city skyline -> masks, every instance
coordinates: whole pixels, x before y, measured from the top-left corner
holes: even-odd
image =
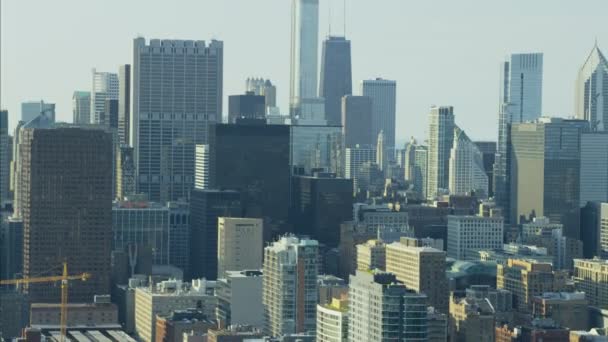
[[[544,52],[543,115],[574,116],[574,87],[577,74],[597,39],[600,50],[605,47],[608,39],[599,17],[608,3],[590,0],[595,6],[566,5],[555,8],[542,0],[526,6],[526,13],[519,13],[517,4],[499,12],[476,0],[466,1],[457,5],[444,2],[439,6],[428,4],[407,5],[395,0],[386,0],[381,8],[374,4],[353,3],[347,6],[346,38],[352,41],[353,84],[365,79],[380,77],[397,80],[397,147],[413,135],[420,139],[428,137],[426,115],[431,105],[453,105],[459,114],[457,123],[466,129],[473,140],[495,140],[497,132],[486,127],[495,127],[498,119],[498,72],[501,61],[510,53]],[[57,121],[71,121],[71,101],[73,91],[89,89],[91,68],[115,72],[121,64],[130,63],[131,41],[137,36],[166,39],[221,39],[226,45],[224,104],[229,95],[244,93],[243,81],[251,75],[271,79],[277,86],[278,104],[284,114],[288,113],[289,87],[290,1],[276,1],[257,4],[237,0],[229,2],[193,4],[191,13],[212,12],[226,15],[210,16],[206,21],[188,20],[191,14],[182,13],[183,18],[168,26],[156,24],[166,8],[153,5],[142,19],[125,15],[139,3],[124,4],[124,11],[112,13],[116,25],[106,29],[97,28],[93,25],[83,31],[70,29],[91,21],[87,13],[95,16],[116,6],[94,5],[90,8],[74,4],[69,10],[81,14],[39,31],[29,28],[23,29],[15,19],[29,9],[30,1],[4,2],[2,14],[2,90],[0,107],[8,109],[11,134],[17,122],[21,102],[43,99],[47,102],[57,103]],[[343,35],[342,5],[340,1],[321,1],[319,13],[319,43],[328,34]],[[40,3],[40,14],[32,14],[33,21],[39,15],[59,15],[67,6]],[[238,29],[237,21],[245,26],[256,25],[258,29],[245,31]],[[521,24],[515,29],[506,24],[516,17]],[[230,13],[235,4],[239,5],[245,15]],[[330,2],[332,9],[331,33],[328,24]],[[240,58],[246,51],[258,51],[245,59]],[[538,28],[533,32],[524,29],[533,23]],[[43,60],[39,51],[50,51]],[[38,44],[22,44],[35,39]],[[80,47],[76,49],[72,41],[78,41]],[[562,25],[565,19],[572,25]],[[267,16],[273,20],[259,20]],[[404,25],[390,25],[398,22]]]

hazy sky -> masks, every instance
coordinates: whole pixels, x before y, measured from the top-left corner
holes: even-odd
[[[412,135],[423,139],[427,134],[427,113],[431,105],[454,105],[457,123],[474,139],[495,139],[498,103],[499,63],[511,52],[544,52],[544,88],[543,111],[546,115],[569,116],[573,111],[574,79],[597,37],[601,49],[608,54],[608,0],[513,0],[503,1],[481,0],[347,0],[347,36],[352,42],[354,92],[359,93],[359,80],[378,77],[397,80],[397,138],[401,142]],[[290,0],[191,0],[187,1],[133,0],[1,0],[1,107],[9,110],[12,128],[20,115],[21,101],[43,99],[57,104],[58,120],[72,121],[71,97],[74,90],[91,90],[91,69],[116,72],[119,64],[131,63],[131,45],[134,37],[208,40],[212,38],[223,40],[225,45],[224,76],[224,97],[243,92],[245,79],[250,76],[270,78],[277,86],[279,103],[284,112],[288,109],[290,16]],[[328,33],[329,6],[332,6],[332,34],[343,34],[342,0],[321,0],[320,40]]]

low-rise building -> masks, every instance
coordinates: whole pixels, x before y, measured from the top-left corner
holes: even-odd
[[[586,297],[589,301],[589,305],[602,309],[608,308],[608,260],[605,260],[596,258],[594,259],[574,259],[574,278],[576,289],[586,293]]]
[[[547,292],[533,298],[533,316],[539,318],[550,318],[556,322],[559,326],[573,330],[586,330],[589,326],[589,318],[588,301],[585,297],[585,293],[581,292],[570,293],[564,292]]]
[[[224,273],[224,278],[218,279],[218,288],[216,294],[218,298],[217,318],[221,326],[238,325],[249,325],[261,329],[264,322],[264,307],[262,301],[262,296],[263,274],[261,270],[246,270],[244,271],[228,271]]]
[[[73,327],[86,326],[90,327],[95,326],[106,326],[113,325],[119,327],[118,320],[118,309],[116,305],[110,302],[109,296],[95,296],[95,301],[92,303],[67,303],[67,327]],[[38,327],[50,327],[52,326],[59,327],[61,322],[61,304],[57,303],[32,303],[30,310],[30,326],[35,328]]]
[[[334,298],[330,304],[317,304],[317,310],[316,341],[321,342],[344,342],[348,341],[348,299],[345,297],[341,298]]]
[[[456,259],[463,260],[468,259],[468,250],[488,249],[492,250],[502,248],[503,242],[503,235],[504,225],[502,217],[464,216],[448,215],[447,242],[447,248],[448,256]]]
[[[386,245],[382,240],[369,240],[362,244],[356,245],[357,253],[357,269],[363,271],[375,269],[385,270],[386,256]]]
[[[495,324],[495,311],[490,301],[486,298],[482,299],[470,298],[460,298],[452,296],[450,302],[450,342],[457,342],[477,341],[482,342],[494,342]]]
[[[189,309],[185,310],[177,310],[168,315],[156,315],[156,341],[163,342],[183,342],[183,333],[196,333],[200,334],[207,333],[208,329],[216,326],[216,322],[205,315],[202,310],[196,309]]]

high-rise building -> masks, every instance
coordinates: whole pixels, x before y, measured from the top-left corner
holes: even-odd
[[[564,224],[564,236],[576,239],[580,239],[580,157],[581,133],[587,129],[588,123],[582,120],[569,120],[557,118],[542,118],[533,123],[513,124],[511,129],[510,148],[512,162],[510,171],[511,189],[511,223],[522,223],[526,221],[531,221],[532,217],[544,216],[549,218],[551,222]]]
[[[450,152],[449,167],[449,188],[450,194],[459,195],[465,195],[474,194],[479,198],[488,198],[489,185],[488,176],[485,171],[483,160],[483,156],[477,145],[470,140],[464,131],[457,126],[454,127],[454,141]]]
[[[426,296],[409,289],[397,280],[396,276],[390,273],[362,271],[357,270],[355,275],[350,275],[349,290],[349,341],[427,341],[427,300]]]
[[[602,203],[600,209],[599,221],[600,227],[600,234],[599,232],[600,240],[599,244],[600,246],[600,256],[604,258],[608,259],[608,203]]]
[[[135,163],[133,153],[133,148],[123,144],[116,153],[116,171],[115,178],[116,176],[115,184],[116,188],[115,193],[115,199],[121,200],[128,196],[136,194],[136,176]]]
[[[118,99],[106,99],[104,105],[103,122],[104,126],[110,128],[112,132],[117,132],[118,128],[119,116],[119,103]],[[115,144],[119,143],[117,136],[114,140]]]
[[[13,279],[19,277],[23,272],[23,239],[24,237],[23,224],[22,220],[13,216],[6,219],[7,220],[0,225],[0,279]]]
[[[87,91],[75,91],[72,98],[73,120],[73,124],[90,124],[91,120],[90,121],[91,98],[91,93]]]
[[[372,239],[362,244],[356,245],[356,270],[367,271],[377,269],[382,270],[386,270],[386,244],[381,240]]]
[[[266,114],[274,114],[274,112],[278,112],[278,108],[276,104],[276,98],[277,90],[275,85],[273,85],[271,81],[260,78],[248,78],[246,81],[246,92],[252,91],[256,95],[260,95],[264,96],[265,100]]]
[[[291,166],[294,173],[301,174],[312,174],[314,170],[323,170],[340,175],[344,175],[344,139],[341,126],[313,125],[292,125],[290,128],[290,136]]]
[[[364,173],[362,169],[363,165],[367,163],[374,163],[376,159],[376,152],[375,148],[369,147],[365,147],[356,145],[355,147],[345,149],[345,178],[352,179],[355,192],[357,192],[365,186],[364,182],[362,181],[364,177]]]
[[[247,218],[218,217],[218,225],[217,229],[218,233],[217,250],[218,273],[216,278],[223,278],[226,271],[233,271],[254,270],[262,268],[263,250],[263,223],[261,219]]]
[[[421,145],[416,147],[415,152],[413,169],[414,185],[414,189],[420,196],[423,199],[427,198],[428,184],[428,151],[429,153],[428,146]]]
[[[530,260],[518,259],[508,259],[506,266],[498,263],[496,285],[497,289],[504,289],[510,291],[513,295],[514,302],[514,307],[521,312],[531,312],[533,305],[533,298],[547,292],[560,292],[564,287],[567,276],[567,272],[554,271],[550,263],[538,263]]]
[[[261,270],[245,270],[241,271],[226,271],[222,278],[218,278],[218,286],[216,292],[218,299],[217,319],[220,326],[241,325],[249,325],[261,329],[264,324],[264,307],[262,302],[263,284],[263,274]]]
[[[353,189],[352,180],[344,178],[337,178],[335,174],[316,173],[312,176],[294,176],[292,180],[292,200],[291,221],[297,233],[312,237],[319,242],[331,248],[337,247],[340,239],[340,223],[352,220]]]
[[[35,119],[44,113],[46,117],[52,122],[55,122],[55,103],[47,103],[42,100],[38,102],[37,101],[23,102],[21,105],[21,121],[27,123]]]
[[[352,94],[351,46],[350,41],[343,37],[329,36],[323,42],[322,51],[321,74],[321,79],[319,85],[319,97],[325,98],[325,118],[329,125],[343,126],[341,112],[341,103],[343,97]]]
[[[494,168],[496,153],[496,142],[490,141],[477,141],[473,143],[477,146],[477,147],[481,153],[485,172],[487,176],[488,180],[488,196],[493,198],[493,188]]]
[[[265,332],[273,336],[314,331],[316,327],[317,283],[318,259],[318,242],[314,240],[302,239],[288,235],[281,238],[264,249],[263,286],[263,296],[265,327]]]
[[[118,89],[118,136],[120,145],[130,145],[130,127],[131,95],[131,64],[124,64],[119,67],[118,80],[119,80]]]
[[[543,53],[529,53],[527,54],[512,54],[509,61],[501,63],[500,78],[499,119],[497,151],[494,172],[494,190],[497,204],[506,214],[505,220],[509,222],[511,182],[510,177],[511,160],[510,143],[510,137],[511,124],[534,120],[540,117],[542,113],[542,89],[543,67]]]
[[[581,208],[581,241],[583,245],[583,258],[587,259],[591,259],[597,256],[602,256],[604,252],[608,259],[608,231],[608,202],[604,204],[599,202],[587,202],[585,206]],[[602,214],[605,220],[605,233],[602,232],[604,222],[602,222]]]
[[[608,131],[608,61],[599,49],[596,42],[591,52],[580,69],[578,75],[576,82],[575,107],[575,113],[577,118],[589,121],[593,131]]]
[[[9,200],[10,192],[9,194],[10,185],[10,166],[11,162],[10,158],[11,152],[9,148],[8,119],[8,110],[0,110],[0,206],[3,206],[5,202]]]
[[[191,235],[190,243],[191,263],[190,273],[192,278],[203,277],[207,279],[216,279],[217,275],[218,259],[218,221],[219,217],[242,217],[241,194],[233,190],[211,190],[193,189],[191,195],[190,209],[191,213],[190,219]]]
[[[386,247],[386,271],[396,275],[398,280],[404,283],[407,288],[426,295],[428,299],[429,306],[433,306],[439,311],[443,313],[448,313],[448,281],[445,273],[446,267],[446,252],[429,247],[419,247],[416,242],[412,245],[408,245],[406,241],[390,243]]]
[[[346,148],[353,148],[358,145],[362,147],[371,147],[375,142],[377,135],[373,135],[372,124],[373,120],[372,103],[372,99],[367,96],[356,96],[348,95],[343,97],[341,101],[342,117],[341,121],[342,129],[345,139],[345,144]]]
[[[235,123],[239,119],[265,119],[266,113],[265,97],[261,95],[257,95],[252,91],[248,91],[243,95],[233,95],[229,96],[228,123]]]
[[[435,198],[441,189],[447,189],[449,185],[449,165],[450,153],[454,140],[454,112],[451,106],[440,107],[432,106],[429,115],[429,135],[427,193],[427,198]]]
[[[67,262],[70,274],[90,273],[95,276],[85,282],[75,282],[70,285],[70,298],[77,302],[91,302],[94,295],[110,293],[110,251],[112,236],[112,137],[102,130],[65,127],[49,129],[24,128],[20,133],[20,157],[22,170],[20,176],[20,204],[24,227],[24,277],[32,277],[43,273],[48,274],[48,269],[54,269],[55,275],[61,272],[61,262]],[[47,284],[30,284],[26,290],[33,302],[58,302],[60,298],[60,288]]]
[[[129,136],[134,152],[138,182],[137,191],[148,195],[151,201],[163,202],[187,198],[194,184],[194,171],[195,145],[208,143],[208,126],[221,118],[222,108],[223,66],[223,42],[212,40],[209,44],[202,41],[180,40],[163,40],[153,39],[147,44],[145,38],[136,38],[134,42],[132,72],[132,105]]]
[[[396,81],[382,79],[377,77],[375,80],[363,80],[361,83],[361,95],[370,97],[372,101],[372,137],[375,139],[382,130],[385,136],[385,146],[387,153],[387,160],[391,161],[394,160],[395,144],[396,118]]]
[[[265,229],[273,230],[275,226],[280,226],[287,221],[290,196],[290,125],[267,125],[263,123],[219,124],[214,126],[211,139],[209,164],[211,168],[209,174],[211,188],[238,190],[241,194],[245,217],[265,218]]]
[[[385,143],[384,137],[384,133],[381,129],[377,137],[376,144],[376,163],[381,171],[385,171],[387,162],[386,148]]]
[[[587,202],[608,202],[608,129],[604,132],[583,133],[581,136],[580,145],[580,207],[584,207]]]
[[[448,340],[448,319],[446,314],[440,313],[436,311],[433,307],[427,307],[427,316],[428,342],[444,342]]]
[[[317,103],[310,103],[310,100],[317,99],[318,73],[318,47],[319,25],[319,0],[292,0],[291,19],[290,82],[290,113],[292,118],[299,117],[309,117],[312,111],[317,111],[316,107]]]
[[[453,296],[450,301],[450,342],[465,342],[469,341],[494,342],[495,320],[495,309],[487,298],[478,299],[469,297],[459,298]]]
[[[92,85],[90,99],[90,123],[103,125],[105,126],[109,126],[109,118],[106,117],[106,99],[114,100],[118,100],[119,96],[119,81],[118,74],[106,72],[99,72],[94,68],[92,71]]]
[[[573,277],[576,289],[585,293],[590,305],[599,308],[604,308],[608,307],[608,280],[608,260],[596,258],[594,259],[574,259],[574,273]]]
[[[461,260],[468,260],[469,251],[474,250],[490,249],[491,250],[502,249],[503,245],[503,237],[504,225],[502,217],[461,216],[449,215],[447,228],[448,234],[447,252],[449,257]]]
[[[333,298],[330,304],[317,304],[317,311],[316,334],[316,341],[321,342],[343,342],[348,341],[348,300],[345,298]]]

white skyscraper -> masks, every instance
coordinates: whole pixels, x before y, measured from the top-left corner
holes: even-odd
[[[428,185],[427,197],[432,199],[436,197],[440,189],[447,189],[449,185],[449,167],[450,151],[452,147],[454,134],[454,118],[453,107],[449,106],[443,106],[441,107],[433,106],[430,111],[429,116],[429,142],[428,165]]]
[[[97,72],[96,69],[92,69],[92,87],[90,95],[90,119],[92,124],[109,124],[109,118],[105,118],[106,108],[106,100],[118,100],[119,96],[119,81],[118,74],[106,72]]]
[[[450,194],[470,194],[473,190],[478,197],[484,198],[488,196],[488,177],[485,171],[483,163],[483,155],[475,143],[471,141],[464,131],[457,126],[454,127],[454,139],[452,148],[450,153],[449,168],[449,186]]]
[[[324,102],[317,97],[318,75],[318,47],[319,25],[319,0],[292,0],[291,36],[290,91],[290,113],[292,117],[298,117],[308,119],[319,117],[324,120]]]
[[[510,166],[509,153],[508,149],[511,124],[532,121],[540,117],[542,112],[543,53],[528,53],[526,54],[511,54],[510,61],[506,61],[501,64],[499,109],[499,127],[496,159],[494,169],[494,191],[497,205],[503,208],[503,212],[509,213],[510,209],[510,184],[508,175]]]
[[[597,42],[579,71],[576,83],[575,111],[577,118],[587,120],[591,122],[591,127],[599,131],[603,131],[608,130],[608,61],[599,49]]]
[[[361,83],[361,95],[370,97],[372,100],[372,137],[377,137],[381,130],[384,132],[384,142],[386,154],[385,160],[394,160],[395,142],[396,118],[396,81],[377,78],[373,80],[363,80]]]
[[[376,152],[376,163],[381,171],[383,171],[386,164],[386,154],[384,138],[384,134],[382,130],[381,130],[377,137]]]

